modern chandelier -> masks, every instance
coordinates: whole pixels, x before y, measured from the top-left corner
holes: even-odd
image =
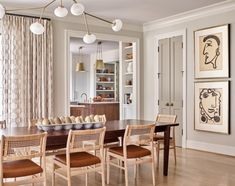
[[[33,34],[40,35],[44,33],[45,29],[41,22],[41,20],[44,14],[46,9],[51,5],[59,1],[60,1],[59,5],[58,6],[54,11],[55,16],[62,18],[67,16],[68,12],[67,8],[63,6],[63,0],[53,0],[43,6],[27,8],[11,9],[6,9],[1,3],[0,6],[0,19],[2,19],[6,13],[27,10],[41,10],[41,14],[39,20],[40,21],[35,22],[30,25],[30,29]],[[91,14],[85,11],[85,9],[84,5],[80,3],[79,4],[77,0],[70,0],[74,2],[70,9],[71,14],[75,16],[79,16],[83,15],[86,28],[86,32],[87,32],[83,38],[83,41],[88,44],[95,42],[96,38],[96,36],[90,32],[88,25],[87,18],[87,16],[89,16],[107,23],[111,25],[113,31],[117,32],[121,30],[123,25],[122,21],[119,19],[115,19],[114,21],[110,21]]]

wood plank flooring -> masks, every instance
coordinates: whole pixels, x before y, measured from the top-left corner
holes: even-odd
[[[171,151],[170,155],[169,174],[167,177],[163,176],[162,169],[162,151],[161,153],[159,170],[157,172],[156,177],[156,181],[158,186],[235,186],[235,157],[226,156],[210,153],[186,149],[177,148],[177,166],[174,165],[173,152]],[[133,167],[129,168],[129,186],[152,186],[151,172],[151,168],[150,164],[142,164],[139,168],[137,175],[137,179],[134,181],[133,172]],[[109,186],[125,186],[124,172],[116,168],[112,167],[110,175],[110,182]],[[97,186],[101,185],[101,177],[99,174],[89,173],[88,186]],[[72,177],[72,182],[73,186],[85,185],[84,175]],[[47,164],[47,171],[48,173],[47,182],[49,186],[51,185],[51,157],[49,157]],[[67,186],[66,181],[56,176],[56,186]]]

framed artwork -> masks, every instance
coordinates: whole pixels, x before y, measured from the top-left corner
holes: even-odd
[[[195,85],[195,130],[199,130],[220,133],[229,134],[229,81],[222,81],[218,82],[196,82]]]
[[[229,25],[223,25],[225,26],[220,26],[206,29],[200,30],[194,32],[195,42],[195,78],[220,78],[229,77]]]

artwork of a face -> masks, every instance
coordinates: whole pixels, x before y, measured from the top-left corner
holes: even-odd
[[[221,124],[222,118],[222,108],[221,104],[222,100],[222,89],[215,89],[207,88],[209,89],[204,88],[200,90],[200,98],[199,96],[200,101],[199,105],[200,109],[200,119],[202,123],[209,124]]]
[[[217,69],[217,60],[220,54],[220,38],[215,35],[209,35],[203,38],[204,45],[203,53],[204,57],[204,63],[208,65],[209,64],[211,64],[213,67],[213,69]]]

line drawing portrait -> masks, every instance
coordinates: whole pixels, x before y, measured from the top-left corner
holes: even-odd
[[[220,38],[215,35],[209,35],[203,38],[204,45],[203,52],[204,58],[204,62],[206,65],[210,65],[210,63],[213,67],[213,69],[217,69],[217,60],[220,55],[220,42],[221,44]]]
[[[207,124],[223,124],[221,123],[222,119],[222,89],[203,88],[202,90],[201,88],[199,95],[200,119],[201,122]]]

